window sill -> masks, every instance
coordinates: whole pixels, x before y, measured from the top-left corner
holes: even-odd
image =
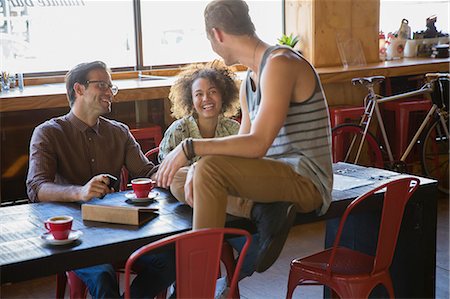
[[[347,83],[353,78],[357,77],[379,75],[390,77],[419,74],[424,74],[428,72],[448,72],[449,68],[450,58],[433,59],[429,58],[404,58],[404,59],[374,63],[363,66],[344,68],[342,66],[317,68],[322,84]],[[26,86],[22,92],[17,88],[11,90],[7,92],[0,92],[0,112],[19,111],[24,111],[29,110],[68,107],[68,103],[64,83],[46,83],[46,84]],[[115,102],[123,102],[162,99],[167,98],[170,88],[176,79],[173,72],[167,79],[149,80],[139,80],[134,73],[134,78],[130,77],[114,78],[114,83],[119,87],[120,91],[115,97]],[[242,79],[246,73],[242,71],[238,73],[238,78]],[[163,76],[166,74],[154,74]]]

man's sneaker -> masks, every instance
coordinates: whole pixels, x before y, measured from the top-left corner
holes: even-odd
[[[267,270],[277,259],[286,241],[290,229],[294,222],[296,215],[296,208],[294,204],[290,202],[277,202],[273,203],[255,203],[251,213],[251,219],[256,226],[260,239],[260,247],[258,256],[256,262],[256,271],[261,273]]]

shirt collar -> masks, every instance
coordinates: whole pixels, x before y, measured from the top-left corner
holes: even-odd
[[[71,124],[75,126],[76,128],[82,132],[86,132],[86,130],[91,129],[97,134],[99,134],[99,119],[94,126],[90,127],[85,123],[81,120],[75,116],[75,114],[71,111],[67,116],[67,118]]]

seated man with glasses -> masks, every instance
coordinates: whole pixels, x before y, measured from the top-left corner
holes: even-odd
[[[118,92],[118,88],[111,83],[110,71],[102,61],[78,64],[68,72],[65,79],[68,99],[71,109],[68,114],[47,121],[35,128],[30,143],[30,156],[27,180],[27,190],[30,202],[86,202],[118,190],[118,182],[110,189],[108,174],[119,177],[122,166],[126,166],[132,177],[149,177],[156,172],[155,166],[145,156],[126,125],[101,116],[110,112],[113,98]],[[162,290],[168,287],[175,279],[175,269],[173,253],[167,252],[156,255],[146,255],[139,263],[138,274],[131,287],[132,298],[152,298]],[[86,284],[93,298],[120,298],[119,289],[114,267],[108,263],[74,271]]]

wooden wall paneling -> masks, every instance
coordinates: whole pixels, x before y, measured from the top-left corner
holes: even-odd
[[[299,49],[307,60],[311,62],[313,61],[313,33],[313,24],[312,1],[308,0],[286,0],[285,7],[285,19],[286,33],[288,35],[292,33],[299,36]]]
[[[329,106],[352,105],[359,105],[362,101],[362,99],[357,97],[354,93],[353,86],[349,83],[332,83],[323,85],[324,90],[327,101]]]
[[[314,58],[313,63],[316,67],[341,65],[341,60],[337,44],[337,38],[344,40],[346,40],[352,37],[351,31],[352,21],[352,0],[314,0],[315,5],[313,10],[314,16],[314,42],[312,51],[314,52]]]
[[[316,67],[338,66],[342,64],[337,44],[337,39],[344,40],[356,39],[360,41],[365,56],[366,62],[378,62],[379,0],[288,0],[286,3],[286,33],[291,33],[298,34],[303,42],[300,48],[310,62]]]
[[[352,1],[352,25],[351,27],[352,37],[360,40],[365,56],[367,63],[379,62],[379,53],[378,49],[379,45],[378,35],[379,31],[379,22],[380,0],[359,0],[357,1]]]

